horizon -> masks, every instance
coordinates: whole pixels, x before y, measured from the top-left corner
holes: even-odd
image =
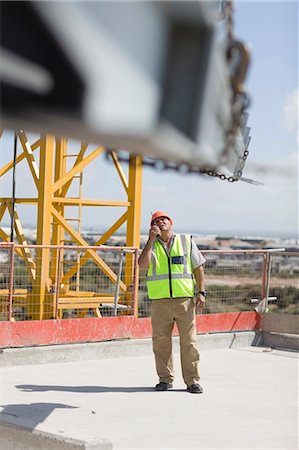
[[[291,239],[299,240],[299,236],[298,232],[294,231],[268,231],[260,232],[262,231],[227,229],[229,230],[214,230],[216,229],[208,230],[197,230],[177,227],[179,228],[173,230],[176,233],[180,233],[191,234],[195,237],[196,236],[210,236],[221,237],[236,239],[244,238],[249,239],[282,239],[286,240]],[[93,226],[83,228],[82,234],[90,232],[95,233],[103,233],[109,228],[104,226],[97,228]],[[24,229],[36,230],[36,225],[30,224],[23,224]],[[126,235],[126,232],[120,229],[111,236],[122,236]],[[140,231],[140,235],[148,235],[148,230],[141,228]],[[10,229],[10,224],[3,224],[2,227]]]

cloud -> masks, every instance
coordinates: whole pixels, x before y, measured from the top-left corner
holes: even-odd
[[[288,153],[281,159],[268,160],[250,161],[246,164],[244,172],[245,177],[256,179],[267,184],[271,178],[276,179],[281,183],[281,178],[285,178],[289,182],[294,182],[294,180],[297,180],[298,174],[298,151],[292,151]]]
[[[288,131],[293,132],[294,132],[297,140],[299,143],[298,124],[298,102],[299,90],[295,89],[287,95],[285,102],[283,106],[283,124]]]

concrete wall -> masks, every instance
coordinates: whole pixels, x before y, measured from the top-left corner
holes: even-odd
[[[152,341],[150,337],[143,339],[134,339],[118,340],[103,342],[93,342],[77,344],[42,346],[4,349],[0,349],[0,368],[4,367],[27,364],[38,364],[68,362],[72,361],[137,356],[152,355]],[[198,341],[200,350],[242,347],[254,345],[258,345],[261,340],[261,332],[247,331],[245,332],[204,334],[198,335]],[[178,337],[173,337],[173,346],[174,352],[179,352],[179,341]]]
[[[278,313],[268,313],[264,314],[262,326],[262,331],[265,332],[285,333],[290,334],[299,334],[299,315],[288,314]]]

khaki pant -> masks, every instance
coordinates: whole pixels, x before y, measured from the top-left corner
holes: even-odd
[[[181,364],[183,379],[187,386],[198,383],[200,378],[199,371],[199,353],[197,349],[197,342],[195,318],[195,303],[193,298],[181,298],[169,299],[164,299],[152,300],[151,305],[151,315],[153,335],[153,350],[155,355],[156,369],[160,382],[172,383],[174,379],[174,371],[172,349],[172,332],[175,321],[177,325],[180,337],[180,348]]]

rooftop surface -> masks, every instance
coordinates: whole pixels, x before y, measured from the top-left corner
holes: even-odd
[[[56,435],[65,438],[77,439],[90,443],[84,448],[141,450],[236,449],[298,449],[298,353],[259,347],[231,348],[201,351],[201,365],[203,394],[191,394],[186,391],[180,372],[179,355],[175,352],[175,358],[177,377],[172,390],[167,392],[155,392],[152,387],[157,383],[153,355],[111,358],[71,362],[1,367],[1,379],[0,424],[4,422]],[[128,346],[135,343],[128,341]]]

